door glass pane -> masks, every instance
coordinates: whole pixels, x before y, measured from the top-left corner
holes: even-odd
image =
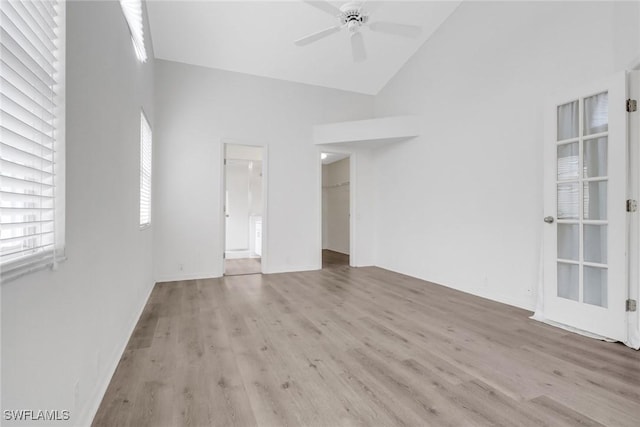
[[[586,178],[595,177],[602,177],[607,176],[607,137],[603,137],[585,141],[584,152],[584,172],[583,176]]]
[[[608,291],[607,284],[607,269],[594,267],[584,266],[584,302],[590,304],[600,306],[606,308],[608,303],[607,292]]]
[[[600,94],[585,98],[584,103],[584,135],[588,135],[608,131],[608,93],[605,92]]]
[[[607,181],[599,181],[597,182],[590,182],[584,183],[583,205],[584,207],[584,219],[591,220],[605,220],[607,217]]]
[[[569,299],[576,301],[578,301],[579,295],[579,269],[578,265],[562,263],[557,263],[557,285],[558,297]]]
[[[557,248],[558,252],[558,258],[562,259],[579,261],[579,225],[575,224],[558,224],[557,230],[558,234],[557,238],[558,240]]]
[[[562,180],[577,179],[579,174],[579,147],[577,142],[575,143],[565,144],[557,146],[557,179]]]
[[[557,112],[557,140],[563,140],[578,137],[578,130],[579,126],[578,121],[578,101],[575,101],[559,106]]]
[[[584,261],[605,264],[607,263],[607,225],[592,225],[584,224]]]
[[[557,215],[558,219],[578,219],[579,215],[579,188],[578,183],[564,183],[557,185],[557,209],[558,211]]]

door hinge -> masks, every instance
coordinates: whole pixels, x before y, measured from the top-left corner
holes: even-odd
[[[638,203],[637,201],[632,199],[628,199],[626,202],[626,211],[629,212],[637,212],[638,207]]]
[[[627,99],[626,104],[626,111],[629,112],[633,112],[637,111],[637,101],[633,99]]]
[[[637,301],[633,299],[627,299],[626,301],[625,308],[627,312],[635,312],[637,309]]]

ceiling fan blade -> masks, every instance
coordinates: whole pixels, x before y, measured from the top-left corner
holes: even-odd
[[[319,40],[330,35],[340,31],[342,25],[336,25],[338,26],[331,27],[311,34],[294,41],[295,44],[299,46],[304,46]]]
[[[365,60],[367,56],[363,38],[362,34],[359,31],[351,35],[351,43],[353,60],[356,62],[361,62]]]
[[[323,1],[313,0],[304,0],[304,2],[334,17],[337,17],[341,13],[340,10],[326,1],[322,0]]]
[[[395,35],[411,38],[415,38],[419,36],[422,31],[421,27],[413,25],[402,24],[390,22],[383,21],[380,21],[369,24],[369,27],[372,31],[385,33]]]

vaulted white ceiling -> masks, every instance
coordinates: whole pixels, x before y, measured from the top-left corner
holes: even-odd
[[[417,25],[422,28],[421,35],[415,39],[374,32],[365,27],[362,31],[368,58],[363,62],[353,62],[349,36],[346,29],[302,48],[293,44],[294,40],[336,24],[337,20],[330,15],[301,1],[179,1],[148,1],[147,8],[156,58],[267,77],[369,94],[377,94],[384,86],[457,7],[461,1],[370,1],[365,4],[365,10],[370,9],[370,23],[378,20]],[[337,7],[345,2],[329,2]]]

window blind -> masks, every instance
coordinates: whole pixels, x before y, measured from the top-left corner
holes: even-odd
[[[56,245],[56,156],[59,119],[57,101],[59,70],[59,1],[2,1],[0,4],[0,197],[0,266],[5,270],[10,266],[47,258],[53,261]]]
[[[151,219],[151,190],[152,168],[152,132],[149,124],[143,112],[141,114],[140,163],[140,227],[150,225]]]
[[[126,20],[129,27],[135,52],[138,58],[142,62],[146,62],[147,56],[144,41],[144,30],[142,6],[142,0],[119,0]]]

